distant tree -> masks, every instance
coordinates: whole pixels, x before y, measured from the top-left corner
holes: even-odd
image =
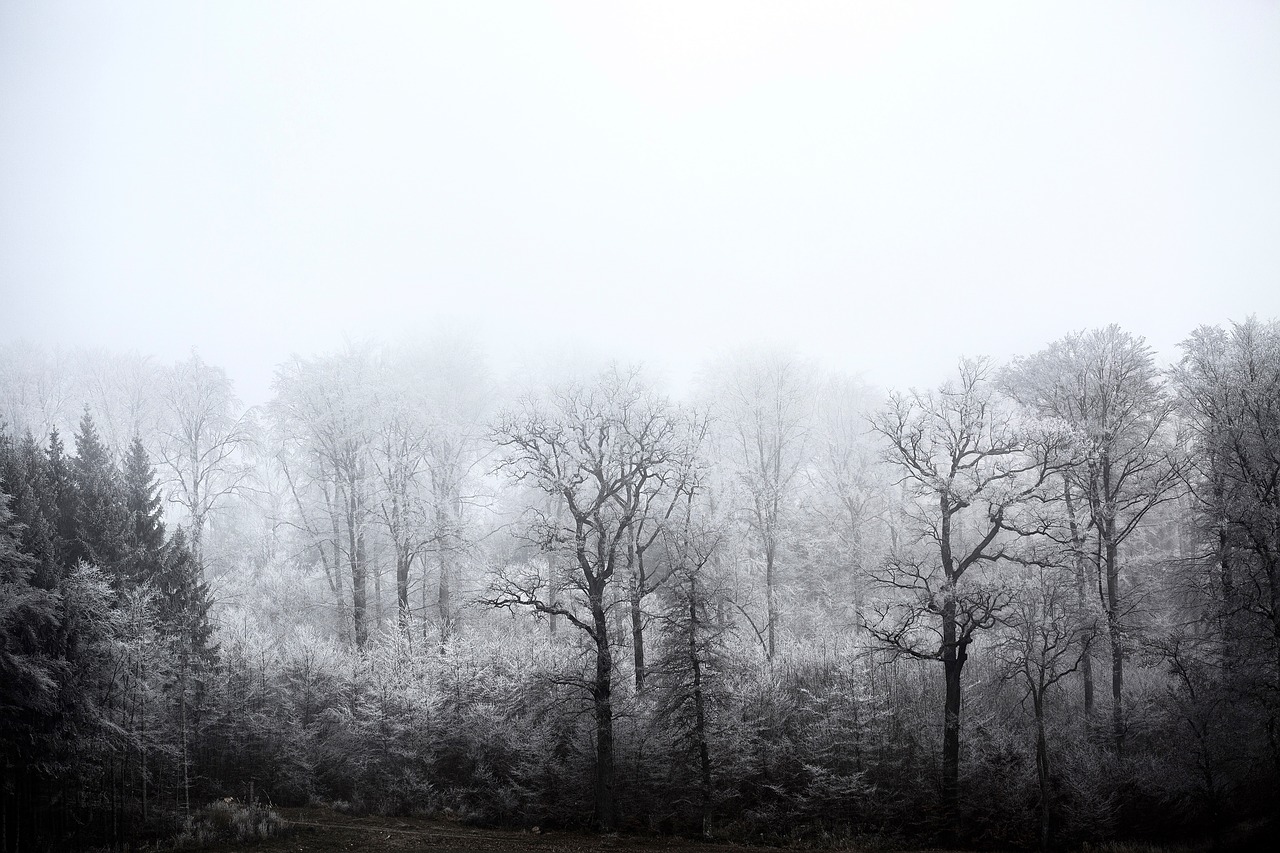
[[[353,638],[357,648],[364,648],[369,638],[369,595],[370,563],[367,551],[367,532],[372,520],[373,478],[371,448],[373,439],[372,368],[368,349],[354,349],[343,354],[308,360],[296,357],[278,370],[271,412],[286,449],[304,462],[310,490],[321,498],[321,512],[328,522],[303,521],[310,528],[326,538],[331,551],[334,572],[344,571],[350,579]],[[298,480],[290,474],[297,495]]]
[[[956,831],[961,725],[962,674],[975,633],[993,627],[1013,598],[1012,587],[989,570],[1019,557],[1018,540],[1044,527],[1036,511],[1050,477],[1067,462],[1065,435],[1018,421],[993,393],[989,363],[979,360],[961,361],[959,381],[946,383],[936,392],[891,393],[888,406],[874,417],[874,429],[886,442],[885,459],[899,473],[907,500],[905,512],[915,531],[873,575],[884,593],[867,625],[871,635],[896,653],[944,664],[945,692],[942,762],[942,806],[950,831]]]
[[[837,375],[822,384],[816,411],[809,464],[805,468],[807,487],[803,505],[808,524],[803,533],[821,576],[812,579],[810,607],[816,610],[830,609],[839,612],[852,605],[855,629],[863,623],[863,605],[867,592],[867,570],[888,545],[888,516],[890,488],[868,420],[874,406],[870,391],[860,382]]]
[[[769,659],[775,657],[779,616],[779,562],[803,469],[807,461],[815,393],[812,378],[801,363],[782,353],[767,353],[725,364],[716,378],[715,405],[722,423],[721,446],[736,479],[741,515],[752,535],[764,567],[766,612],[763,634]]]
[[[503,415],[493,436],[504,454],[500,466],[515,482],[525,482],[550,495],[562,495],[566,513],[559,519],[536,512],[528,532],[532,539],[549,554],[564,554],[572,567],[564,585],[578,593],[572,602],[563,602],[551,594],[555,584],[543,576],[500,569],[485,600],[492,607],[527,608],[540,615],[559,615],[590,639],[594,652],[594,674],[583,683],[592,697],[596,728],[594,822],[600,831],[610,831],[617,826],[617,806],[614,793],[613,656],[608,623],[611,588],[645,504],[646,487],[679,466],[679,413],[643,386],[636,375],[614,369],[588,385],[574,385],[556,392],[549,408],[528,401],[520,410]]]
[[[165,373],[161,387],[159,440],[160,458],[171,500],[186,510],[191,550],[198,564],[204,566],[204,534],[212,514],[222,501],[243,489],[251,472],[241,454],[252,442],[246,417],[234,395],[231,381],[223,369],[206,363],[194,352],[188,359],[177,363]]]
[[[88,410],[92,411],[104,443],[115,457],[122,456],[131,437],[141,436],[150,443],[156,423],[156,392],[159,376],[151,357],[132,351],[116,351],[96,349],[78,349],[73,352],[70,365],[79,399]]]
[[[377,479],[376,500],[379,520],[384,527],[392,549],[395,565],[398,626],[406,635],[410,628],[410,575],[414,562],[422,553],[429,537],[427,532],[429,472],[426,460],[431,429],[427,414],[410,404],[395,378],[384,374],[380,383],[371,453],[371,463]]]

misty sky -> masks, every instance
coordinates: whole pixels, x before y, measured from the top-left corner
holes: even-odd
[[[0,334],[64,346],[105,345],[176,359],[192,348],[230,371],[248,403],[265,400],[273,366],[289,354],[328,351],[353,338],[465,330],[490,350],[499,369],[558,346],[643,360],[678,379],[698,364],[739,344],[786,344],[883,385],[934,384],[962,353],[1001,356],[1029,352],[1070,331],[1116,321],[1168,354],[1197,323],[1280,315],[1280,2],[988,4],[792,3],[99,3],[0,0]]]

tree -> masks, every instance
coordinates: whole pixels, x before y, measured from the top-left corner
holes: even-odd
[[[57,595],[33,585],[34,561],[20,550],[21,529],[10,509],[10,495],[0,490],[0,848],[9,848],[10,820],[15,845],[23,830],[30,830],[41,807],[38,784],[41,770],[47,764],[50,745],[49,732],[59,709],[63,664],[49,653],[49,640],[58,627]]]
[[[344,567],[350,578],[353,638],[357,648],[364,649],[369,637],[369,565],[366,535],[371,516],[371,364],[367,349],[354,349],[344,354],[307,360],[296,357],[278,369],[272,412],[285,444],[297,451],[308,464],[310,483],[322,496],[335,572]],[[318,526],[307,522],[312,530]]]
[[[1122,582],[1121,549],[1152,509],[1177,495],[1181,466],[1176,442],[1170,434],[1173,406],[1145,341],[1113,326],[1068,336],[1039,353],[1013,363],[1003,382],[1018,400],[1039,416],[1058,418],[1074,427],[1082,452],[1080,463],[1067,468],[1066,501],[1080,497],[1096,536],[1096,551],[1091,557],[1101,600],[1106,613],[1112,668],[1112,739],[1117,751],[1123,751],[1125,732],[1123,701],[1125,638],[1130,629],[1126,590]],[[1084,550],[1083,536],[1075,535],[1076,553]]]
[[[769,660],[774,658],[779,617],[779,561],[801,473],[806,462],[813,404],[813,385],[799,362],[783,354],[769,353],[742,359],[723,368],[717,400],[723,420],[722,444],[736,476],[736,486],[740,490],[742,518],[751,532],[764,565],[766,606],[765,641]]]
[[[112,576],[118,588],[122,581],[126,549],[128,517],[118,471],[108,450],[99,437],[93,417],[85,410],[76,435],[76,453],[71,466],[71,481],[74,492],[75,535],[70,556],[72,560],[83,560],[100,568]]]
[[[145,555],[157,554],[165,543],[165,530],[162,518],[161,501],[154,468],[140,438],[135,437],[125,458],[123,472],[125,507],[129,517],[127,529],[129,546],[136,552]]]
[[[1280,323],[1249,320],[1228,329],[1201,326],[1182,345],[1184,356],[1173,374],[1180,406],[1190,430],[1192,459],[1187,478],[1209,547],[1211,594],[1217,600],[1214,614],[1223,665],[1236,681],[1269,681],[1269,689],[1250,691],[1257,696],[1280,690]],[[1270,679],[1244,675],[1246,670],[1270,674]],[[1274,727],[1277,709],[1273,699],[1268,710]]]
[[[410,603],[409,584],[412,565],[426,546],[427,482],[429,472],[426,460],[431,432],[430,416],[415,404],[401,376],[385,365],[378,386],[377,417],[371,449],[371,462],[377,477],[377,505],[379,517],[390,541],[395,563],[398,623],[401,631],[407,634],[410,627]]]
[[[13,495],[12,510],[21,531],[21,551],[35,559],[36,567],[32,582],[38,587],[47,590],[55,589],[63,572],[61,557],[66,545],[60,541],[60,505],[55,476],[49,459],[29,431],[15,446],[0,427],[0,488]]]
[[[1040,803],[1040,849],[1047,851],[1051,843],[1052,791],[1046,723],[1046,697],[1054,686],[1077,669],[1087,654],[1089,643],[1097,634],[1091,613],[1079,608],[1073,585],[1064,575],[1063,566],[1042,562],[1028,566],[1021,579],[1015,584],[1005,620],[1008,629],[996,646],[1008,677],[1018,680],[1032,703],[1035,727],[1035,751]]]
[[[172,500],[186,511],[192,552],[203,571],[205,558],[203,547],[204,535],[212,513],[221,502],[242,489],[251,471],[240,459],[240,454],[252,441],[245,414],[240,411],[230,380],[221,368],[207,364],[194,352],[187,360],[175,364],[164,376],[161,394],[160,458],[166,472]]]
[[[670,566],[670,579],[664,587],[660,650],[653,669],[659,696],[658,717],[664,724],[673,725],[696,756],[701,834],[710,838],[714,797],[711,746],[712,717],[717,705],[725,704],[724,685],[719,682],[725,656],[725,627],[708,614],[708,603],[714,600],[714,587],[719,579],[710,576],[708,566],[720,540],[720,531],[695,509],[696,484],[691,484],[679,502],[683,511],[661,528],[663,549]]]
[[[869,428],[870,394],[865,385],[849,377],[835,376],[823,384],[818,402],[810,462],[806,469],[807,488],[804,503],[808,525],[803,536],[824,575],[815,579],[810,608],[842,608],[835,615],[845,622],[847,606],[852,605],[855,629],[864,622],[863,603],[866,593],[866,570],[885,549],[889,487]]]
[[[611,831],[618,821],[614,792],[613,659],[608,622],[611,587],[634,530],[646,508],[645,497],[649,485],[679,469],[679,415],[668,403],[645,388],[636,374],[613,370],[588,385],[573,385],[555,393],[549,407],[528,400],[521,409],[502,416],[494,430],[494,439],[504,454],[499,465],[514,481],[527,483],[545,493],[563,497],[566,515],[560,520],[535,511],[528,535],[548,554],[566,554],[570,573],[565,586],[578,594],[573,602],[560,602],[550,594],[554,583],[542,577],[507,569],[500,570],[485,601],[492,607],[531,609],[536,615],[560,615],[589,638],[595,656],[594,674],[583,683],[592,697],[596,736],[594,822],[600,831]]]
[[[891,393],[888,406],[874,417],[873,428],[886,442],[885,459],[900,474],[907,501],[905,512],[916,530],[872,576],[888,596],[873,606],[874,615],[867,626],[872,636],[895,652],[944,664],[945,692],[942,762],[942,806],[950,831],[955,832],[960,739],[962,673],[975,633],[995,625],[1000,613],[1012,600],[1012,589],[988,570],[1018,557],[1017,540],[1044,527],[1034,508],[1043,501],[1046,482],[1066,461],[1066,438],[1060,431],[1020,422],[997,400],[990,383],[991,367],[983,360],[961,361],[959,381],[946,383],[936,392]]]

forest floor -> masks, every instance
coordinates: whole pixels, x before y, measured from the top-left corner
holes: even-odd
[[[250,851],[260,853],[355,853],[426,851],[433,853],[695,853],[740,853],[761,848],[672,837],[616,835],[594,835],[565,831],[542,832],[477,828],[446,820],[406,817],[356,816],[319,808],[276,808],[292,827],[286,836],[247,844],[230,844],[204,848],[211,852]]]

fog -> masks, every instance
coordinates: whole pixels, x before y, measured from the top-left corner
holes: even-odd
[[[1114,321],[1146,337],[1166,359],[1193,327],[1280,308],[1280,8],[1266,3],[997,4],[527,3],[422,4],[6,2],[0,10],[0,276],[3,335],[52,345],[132,348],[170,362],[192,349],[227,368],[247,403],[265,402],[273,369],[292,352],[330,351],[349,339],[428,336],[442,329],[467,331],[503,370],[539,352],[569,347],[645,363],[680,385],[709,358],[748,343],[782,344],[885,387],[933,383],[960,352],[1007,357],[1076,330]]]
[[[747,849],[1251,850],[1266,847],[1280,821],[1280,3],[1248,3],[76,3],[0,3],[0,851],[140,849],[387,850],[677,849],[673,835]]]

